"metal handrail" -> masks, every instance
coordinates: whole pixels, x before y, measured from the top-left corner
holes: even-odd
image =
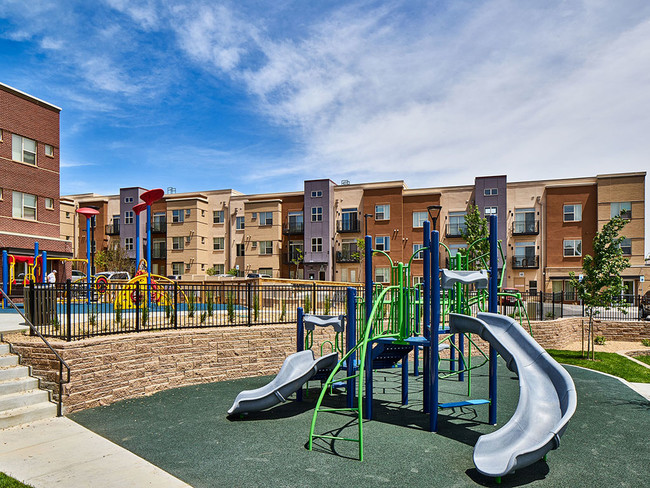
[[[58,379],[59,391],[59,395],[57,407],[57,416],[62,416],[62,395],[63,397],[62,385],[70,382],[70,367],[33,324],[19,309],[13,300],[0,288],[0,292],[2,296],[22,317],[30,328],[45,344],[55,356],[59,362],[59,375]],[[65,382],[63,380],[63,368],[65,367],[67,373]]]

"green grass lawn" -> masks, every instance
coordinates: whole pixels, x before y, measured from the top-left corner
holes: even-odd
[[[650,355],[644,355],[642,356],[635,356],[635,359],[650,365]]]
[[[578,366],[610,374],[624,379],[631,382],[644,383],[650,383],[650,369],[644,367],[618,354],[614,353],[596,352],[594,361],[582,357],[581,351],[572,351],[548,349],[547,352],[560,363]],[[650,359],[647,355],[644,359],[647,361]]]
[[[31,486],[22,483],[8,476],[3,473],[0,473],[0,488],[32,488]]]

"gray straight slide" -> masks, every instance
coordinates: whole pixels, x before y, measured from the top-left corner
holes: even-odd
[[[321,369],[332,369],[338,363],[338,353],[334,352],[316,359],[311,349],[290,354],[285,360],[277,376],[269,384],[254,390],[246,390],[239,393],[232,406],[228,411],[228,415],[240,414],[259,411],[283,402]]]
[[[474,464],[479,472],[489,477],[500,477],[534,463],[541,459],[551,450],[559,447],[560,439],[577,407],[577,394],[572,378],[564,368],[558,363],[513,319],[504,315],[489,313],[479,313],[477,318],[455,314],[450,316],[450,328],[453,333],[475,333],[492,345],[504,359],[509,369],[518,375],[520,388],[518,405],[513,416],[503,427],[492,433],[481,436],[476,443],[473,456]]]

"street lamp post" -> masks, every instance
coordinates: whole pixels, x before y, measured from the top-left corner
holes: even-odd
[[[369,213],[365,214],[364,215],[364,235],[367,235],[367,222],[369,217],[372,217],[372,214],[367,214]]]
[[[436,226],[437,220],[438,219],[441,212],[442,206],[440,205],[431,205],[427,207],[427,211],[432,221],[432,230],[436,230]]]
[[[86,225],[87,257],[87,300],[89,304],[91,300],[91,280],[94,279],[94,255],[91,251],[91,220],[94,220],[94,217],[100,213],[97,209],[87,207],[77,208],[76,212],[86,217]]]

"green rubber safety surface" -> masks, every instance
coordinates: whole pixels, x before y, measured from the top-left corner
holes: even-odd
[[[222,486],[255,487],[446,486],[497,486],[494,480],[480,475],[472,463],[473,446],[480,435],[494,431],[508,420],[514,411],[518,397],[518,381],[500,360],[498,396],[498,426],[487,425],[488,405],[481,405],[440,411],[439,434],[428,433],[428,416],[422,413],[422,377],[409,376],[410,406],[401,406],[401,370],[397,368],[375,372],[374,393],[374,420],[364,422],[364,462],[357,461],[358,445],[353,442],[315,440],[312,453],[306,449],[313,407],[319,394],[318,383],[314,382],[304,403],[288,402],[239,420],[228,419],[225,413],[240,390],[257,388],[270,381],[271,376],[171,389],[145,398],[129,400],[72,414],[70,418],[138,455],[197,488]],[[562,439],[560,448],[549,453],[547,459],[503,478],[500,486],[540,485],[558,487],[601,486],[643,486],[647,485],[648,437],[650,430],[650,403],[618,380],[590,371],[568,366],[578,391],[578,408]],[[316,433],[358,438],[356,419],[338,414],[321,413],[318,418]],[[467,385],[452,379],[441,381],[440,402],[464,401]],[[487,389],[487,366],[472,374],[472,398],[485,398]],[[343,406],[346,393],[342,392],[327,402],[326,406]]]

